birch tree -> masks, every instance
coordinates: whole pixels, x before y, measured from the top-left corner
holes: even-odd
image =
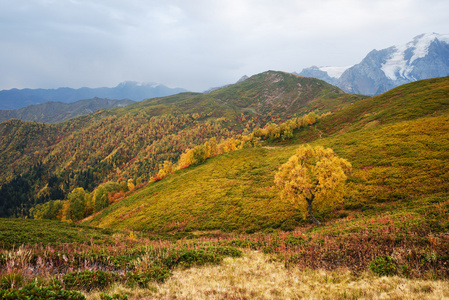
[[[311,220],[314,224],[318,225],[321,223],[313,216],[313,204],[317,203],[328,207],[332,207],[342,202],[345,191],[345,183],[347,176],[351,169],[351,164],[346,160],[337,156],[332,149],[320,146],[312,147],[309,145],[302,145],[297,149],[296,154],[289,158],[287,162],[281,166],[279,170],[275,175],[275,183],[282,191],[282,196],[287,199],[296,207],[304,208],[307,207],[307,212]]]

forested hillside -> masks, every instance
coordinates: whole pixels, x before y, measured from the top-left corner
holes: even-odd
[[[247,134],[272,122],[280,123],[296,115],[302,115],[311,111],[322,113],[336,110],[365,97],[349,95],[322,81],[281,72],[268,71],[254,76],[237,84],[205,94],[186,93],[160,98],[151,99],[124,107],[95,113],[53,125],[12,120],[0,124],[0,133],[2,140],[0,146],[0,204],[2,216],[27,216],[30,208],[37,204],[53,200],[62,200],[73,190],[80,187],[89,192],[102,183],[110,181],[126,184],[130,179],[133,184],[149,181],[158,171],[164,161],[176,162],[182,153],[215,137],[217,142]]]
[[[274,173],[294,153],[299,144],[308,143],[332,148],[340,156],[352,163],[354,169],[348,179],[348,194],[344,205],[335,211],[324,205],[317,207],[318,218],[322,220],[344,216],[356,216],[361,211],[387,212],[393,205],[396,212],[404,210],[401,214],[409,214],[409,220],[420,220],[423,227],[438,231],[445,230],[449,225],[446,212],[432,213],[436,207],[447,205],[449,190],[448,156],[449,150],[449,77],[418,82],[402,86],[382,95],[362,100],[318,120],[316,125],[295,130],[292,138],[286,141],[267,140],[258,147],[239,150],[209,160],[199,166],[182,170],[167,178],[133,193],[118,203],[109,207],[93,219],[90,224],[101,227],[124,228],[154,232],[189,232],[199,230],[245,231],[252,232],[261,230],[290,229],[301,224],[304,214],[280,199],[280,194],[274,183]]]

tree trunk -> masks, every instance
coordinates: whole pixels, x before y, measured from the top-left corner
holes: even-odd
[[[321,223],[313,216],[312,211],[312,203],[314,199],[314,195],[312,194],[313,195],[309,198],[306,198],[308,205],[308,212],[310,216],[311,221],[316,225],[320,225]]]

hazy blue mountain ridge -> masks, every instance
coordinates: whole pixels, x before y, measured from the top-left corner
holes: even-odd
[[[45,102],[52,101],[67,103],[71,103],[79,100],[95,98],[122,99],[128,99],[138,101],[150,98],[167,96],[187,91],[185,89],[179,88],[170,88],[161,84],[149,83],[139,83],[130,81],[121,83],[115,87],[111,88],[107,87],[95,88],[89,88],[85,87],[76,89],[65,87],[54,89],[13,89],[0,91],[0,109],[16,109],[35,104],[41,104]]]
[[[94,99],[81,100],[71,103],[66,103],[49,101],[42,104],[32,105],[18,109],[12,110],[0,110],[0,123],[10,119],[19,119],[25,121],[32,121],[46,123],[58,123],[75,117],[92,113],[102,109],[110,109],[116,107],[122,107],[134,103],[135,101],[127,99],[119,100],[113,100],[102,98],[92,98]]]

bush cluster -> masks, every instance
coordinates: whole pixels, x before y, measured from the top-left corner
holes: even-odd
[[[73,290],[82,290],[89,291],[97,289],[105,289],[109,287],[112,283],[118,279],[118,275],[114,273],[107,272],[98,270],[94,271],[90,271],[86,270],[86,271],[68,273],[62,276],[62,282],[66,289]]]
[[[397,266],[395,261],[392,257],[384,255],[380,256],[379,256],[370,262],[370,270],[374,273],[380,276],[391,276],[397,274]]]
[[[80,292],[76,291],[66,290],[61,287],[61,285],[55,284],[47,286],[40,286],[35,283],[31,283],[19,289],[0,289],[0,299],[9,300],[18,300],[41,299],[47,299],[70,300],[85,300],[85,298]]]
[[[143,288],[148,288],[149,284],[150,283],[155,281],[161,283],[168,279],[172,274],[169,269],[163,266],[154,266],[144,272],[128,272],[125,277],[126,284],[132,288],[136,286]]]

